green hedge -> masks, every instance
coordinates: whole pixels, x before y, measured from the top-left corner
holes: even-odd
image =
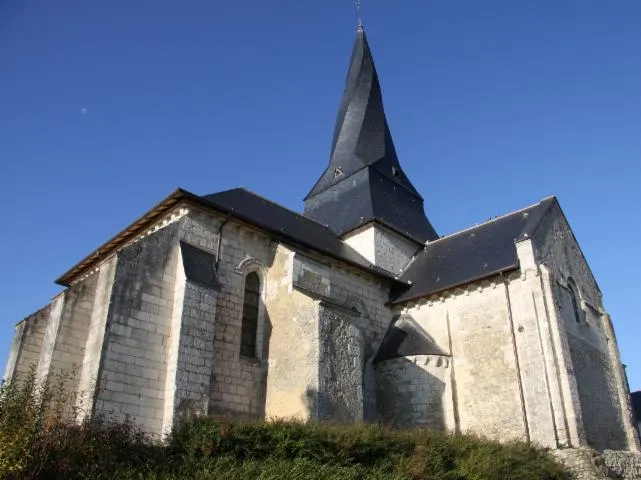
[[[37,385],[33,372],[23,381],[4,385],[0,390],[0,478],[5,479],[176,479],[341,479],[535,480],[567,478],[563,470],[542,450],[517,442],[500,444],[469,435],[451,435],[425,430],[395,430],[369,425],[334,425],[283,421],[250,423],[211,418],[194,420],[179,426],[163,444],[153,440],[138,430],[132,422],[112,423],[100,418],[78,424],[76,411],[63,406],[64,388],[52,389],[49,384]]]

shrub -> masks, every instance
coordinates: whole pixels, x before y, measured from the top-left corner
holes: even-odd
[[[251,423],[230,421],[222,419],[204,418],[187,423],[175,429],[167,447],[175,465],[219,465],[220,459],[234,459],[240,465],[259,465],[263,461],[273,465],[316,465],[317,473],[321,467],[339,472],[347,478],[352,474],[359,478],[378,478],[460,480],[554,480],[566,478],[564,471],[542,450],[521,442],[502,444],[471,435],[453,435],[427,430],[396,430],[370,425],[333,425],[282,421]]]
[[[426,430],[395,430],[372,425],[336,425],[290,421],[242,422],[216,418],[204,418],[188,421],[177,426],[164,444],[153,440],[139,430],[130,419],[115,424],[102,417],[79,421],[76,398],[64,384],[74,376],[58,378],[39,384],[33,369],[24,379],[0,386],[0,479],[138,479],[161,480],[196,479],[331,479],[414,480],[427,479],[452,480],[558,480],[567,478],[565,473],[544,451],[523,443],[501,444],[470,435],[452,435]]]
[[[80,421],[76,406],[77,395],[68,392],[67,385],[74,380],[74,375],[58,374],[42,382],[37,382],[34,367],[23,378],[3,384],[0,388],[0,479],[70,478],[98,478],[106,472],[123,467],[135,467],[142,470],[158,453],[160,446],[155,444],[128,419],[123,422],[108,422],[102,416]]]

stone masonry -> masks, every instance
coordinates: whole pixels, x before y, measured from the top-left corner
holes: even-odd
[[[494,276],[390,309],[387,303],[390,282],[314,252],[303,251],[243,221],[218,215],[186,202],[174,208],[137,238],[122,247],[55,298],[51,304],[18,324],[6,377],[24,375],[33,364],[41,378],[60,369],[77,371],[68,392],[82,393],[78,401],[85,415],[103,414],[117,418],[131,417],[146,430],[163,436],[178,419],[207,414],[260,418],[288,417],[340,421],[379,421],[400,426],[425,426],[444,430],[477,432],[498,439],[519,439],[554,448],[589,446],[599,449],[638,450],[626,402],[617,399],[623,385],[617,379],[616,347],[609,318],[604,312],[592,277],[579,256],[566,265],[558,259],[577,249],[560,213],[556,213],[553,230],[565,232],[563,236],[546,234],[516,245],[521,267],[511,274]],[[396,310],[414,323],[443,355],[410,355],[375,363],[374,359]],[[240,356],[244,279],[250,271],[259,273],[261,293],[256,334],[257,350],[254,358]],[[581,323],[576,320],[566,293],[568,277],[581,294]],[[188,253],[206,265],[211,278],[200,275]],[[566,248],[555,243],[571,242]]]
[[[639,439],[612,320],[603,306],[600,289],[555,197],[457,233],[440,237],[425,214],[422,198],[401,167],[384,112],[381,89],[370,48],[361,25],[358,31],[335,131],[329,163],[306,198],[303,216],[241,188],[201,196],[178,189],[63,275],[57,282],[65,288],[49,304],[17,324],[4,379],[17,382],[32,370],[40,381],[58,372],[71,373],[63,389],[83,419],[99,414],[119,421],[128,418],[161,439],[179,422],[202,414],[255,419],[294,418],[307,421],[372,422],[479,434],[499,440],[522,440],[562,452],[568,462],[579,465],[594,457],[626,478],[638,474]],[[580,478],[591,478],[587,469]]]

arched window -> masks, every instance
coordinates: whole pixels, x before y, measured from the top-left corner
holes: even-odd
[[[580,324],[582,317],[582,311],[579,305],[578,292],[577,287],[573,279],[569,278],[568,281],[568,286],[572,303],[573,311],[576,322]]]
[[[251,272],[246,276],[244,298],[242,322],[241,339],[240,353],[242,356],[256,358],[256,346],[258,323],[259,306],[260,298],[260,280],[257,272]]]

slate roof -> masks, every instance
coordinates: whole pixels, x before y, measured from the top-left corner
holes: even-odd
[[[340,239],[327,227],[243,188],[233,189],[200,197],[203,201],[219,210],[230,213],[235,217],[243,219],[255,225],[310,248],[313,250],[362,268],[400,283],[392,274],[375,266]]]
[[[329,164],[326,169],[305,199],[305,215],[329,226],[336,235],[340,236],[370,221],[380,221],[396,231],[421,243],[439,238],[425,215],[423,208],[423,199],[402,170],[398,159],[384,111],[381,88],[369,45],[364,30],[359,28],[353,50],[345,87],[335,126]]]
[[[429,243],[401,277],[401,280],[412,283],[411,289],[392,295],[392,303],[399,303],[429,295],[493,275],[518,268],[518,260],[515,243],[532,235],[543,217],[557,201],[555,197],[549,197],[534,205]]]
[[[212,254],[180,240],[180,247],[183,264],[183,268],[187,279],[205,286],[211,288],[217,289],[221,287],[215,271],[215,258]]]
[[[68,286],[79,276],[132,240],[160,219],[183,201],[188,200],[232,217],[241,219],[273,233],[281,239],[288,240],[302,250],[307,249],[321,253],[387,279],[400,286],[406,285],[390,273],[374,265],[337,237],[329,228],[242,188],[236,188],[230,190],[203,196],[199,196],[182,189],[178,189],[146,213],[86,257],[55,281],[60,285]],[[189,258],[182,260],[190,264],[190,274],[208,284],[215,286],[216,280],[199,270],[198,263],[204,260],[189,253]]]

